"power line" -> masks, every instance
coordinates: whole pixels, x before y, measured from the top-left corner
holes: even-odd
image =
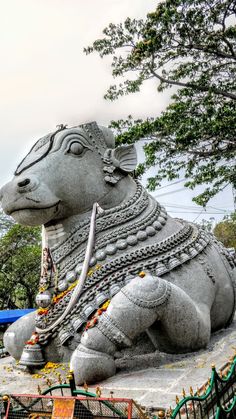
[[[195,222],[200,216],[204,211],[204,207],[201,212],[194,218],[193,222]]]
[[[173,191],[164,193],[159,195],[154,195],[155,198],[157,198],[168,195],[176,193],[181,191],[186,190],[185,186],[184,188],[180,188]]]
[[[160,187],[155,190],[156,191],[158,191],[164,188],[166,188],[173,185],[180,183],[184,181],[186,181],[186,179],[184,178],[179,180],[178,180],[168,184]]]
[[[218,210],[225,211],[229,210],[227,211],[233,211],[233,209],[221,209],[216,207],[210,206],[208,206],[208,208],[217,209]]]
[[[236,189],[233,184],[232,189],[232,190],[234,205],[234,211],[236,211]]]
[[[181,211],[171,210],[168,212],[173,213],[190,214],[201,214],[203,212],[205,214],[217,214],[219,215],[230,214],[230,211],[228,211],[224,213],[209,211]]]
[[[201,206],[189,205],[174,204],[170,203],[164,203],[162,202],[163,205],[176,208],[180,208],[193,209],[197,209],[201,210],[202,208]],[[219,208],[208,206],[204,207],[207,209],[211,208],[217,210],[223,211],[228,210],[230,210],[230,208],[226,209]]]
[[[197,209],[198,207],[199,211],[202,207],[201,205],[191,205],[185,204],[187,205],[181,204],[174,204],[171,202],[162,202],[162,204],[168,207],[185,208],[190,208]],[[225,208],[226,209],[221,208],[213,207],[209,205],[205,207],[208,208],[216,209],[222,211],[226,211],[224,210],[228,209],[230,212],[231,208]]]
[[[174,204],[162,203],[165,207],[177,209],[189,210],[190,211],[192,210],[201,212],[202,210],[206,212],[210,210],[211,209],[216,210],[219,214],[228,212],[232,212],[233,210],[229,208],[225,208],[225,209],[208,206],[202,209],[201,207],[199,208],[196,206],[186,205]]]

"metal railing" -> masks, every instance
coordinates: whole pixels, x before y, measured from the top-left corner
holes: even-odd
[[[49,387],[43,392],[38,388],[40,395],[14,394],[2,396],[0,400],[0,418],[8,419],[35,418],[54,418],[55,404],[61,401],[61,406],[65,411],[68,401],[72,401],[73,416],[82,419],[105,418],[108,419],[148,419],[145,413],[140,406],[131,399],[107,397],[100,397],[101,395],[99,388],[96,389],[96,394],[89,392],[85,386],[84,390],[76,388],[74,376],[71,371],[68,377],[70,384],[60,384]]]
[[[16,395],[4,396],[4,397],[0,404],[0,418],[9,419],[24,419],[29,418],[34,419],[38,418],[42,419],[58,417],[72,417],[82,419],[106,418],[107,419],[147,419],[143,411],[131,399],[119,398],[103,398],[79,396],[73,397],[42,395]],[[69,409],[69,416],[64,416],[65,411]],[[62,416],[58,411],[58,407],[63,414]]]
[[[192,388],[190,388],[190,395],[186,396],[185,390],[183,390],[183,398],[181,401],[176,395],[176,405],[175,409],[162,410],[158,412],[158,418],[182,419],[213,419],[236,418],[236,356],[221,368],[219,374],[216,370],[214,365],[212,365],[212,372],[211,377],[194,395]]]

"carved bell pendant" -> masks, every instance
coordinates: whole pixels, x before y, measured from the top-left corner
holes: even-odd
[[[41,292],[36,295],[36,303],[38,306],[39,307],[46,308],[50,305],[51,301],[51,293],[48,291],[43,291],[45,292]]]
[[[45,365],[45,361],[43,355],[41,347],[39,344],[29,345],[31,344],[26,344],[23,350],[20,360],[19,364],[24,366],[31,367],[41,367]]]

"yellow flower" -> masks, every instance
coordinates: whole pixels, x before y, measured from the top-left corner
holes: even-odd
[[[31,376],[35,379],[37,379],[42,378],[42,375],[40,374],[34,374]]]
[[[93,269],[90,269],[87,274],[87,276],[92,276],[94,272]]]
[[[107,309],[110,303],[110,300],[107,300],[101,307],[101,309],[105,309],[103,310]]]
[[[71,285],[70,285],[66,291],[62,292],[59,294],[53,297],[53,303],[56,303],[57,302],[62,298],[70,291],[75,287],[78,282],[77,280],[76,282],[75,282]]]

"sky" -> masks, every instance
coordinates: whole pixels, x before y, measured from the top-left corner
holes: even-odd
[[[0,74],[0,186],[11,179],[15,168],[37,139],[55,129],[56,125],[63,123],[71,126],[95,120],[100,124],[107,125],[111,119],[124,118],[131,113],[135,118],[158,115],[170,101],[169,92],[157,93],[156,84],[152,81],[145,84],[141,93],[130,95],[115,102],[104,101],[103,96],[110,84],[114,82],[110,70],[110,58],[101,60],[97,54],[85,55],[82,50],[102,35],[102,29],[111,22],[118,23],[127,17],[142,18],[157,5],[157,0],[12,0],[0,2],[0,55],[1,59]],[[168,185],[164,181],[161,188],[153,193],[158,200],[167,207],[167,211],[174,216],[192,221],[214,217],[213,223],[219,220],[226,214],[233,210],[233,198],[230,186],[210,202],[206,212],[192,202],[192,197],[202,189],[191,191],[183,187],[184,182],[180,180],[178,184]],[[142,154],[139,147],[139,155],[142,160]]]

